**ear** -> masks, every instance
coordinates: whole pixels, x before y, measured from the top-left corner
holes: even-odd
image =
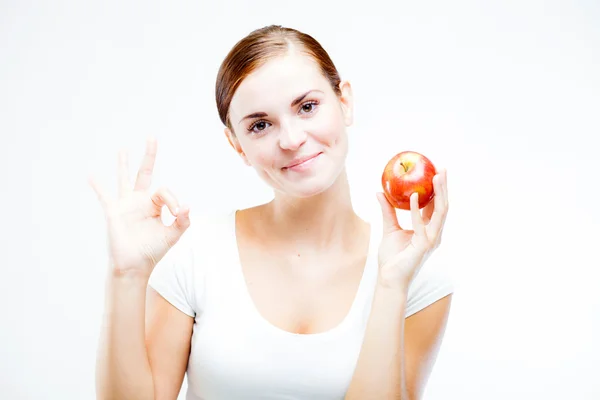
[[[223,130],[229,142],[232,147],[238,154],[242,159],[246,165],[251,166],[251,165],[244,152],[239,142],[239,141],[233,132],[227,127]]]
[[[345,122],[346,126],[352,125],[353,121],[353,98],[352,87],[348,81],[341,81],[339,87],[341,92],[340,101]]]

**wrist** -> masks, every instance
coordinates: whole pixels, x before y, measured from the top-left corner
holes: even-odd
[[[126,268],[128,269],[119,268],[115,266],[110,266],[108,273],[108,279],[115,284],[120,285],[139,285],[146,286],[149,280],[151,274],[151,270],[140,269],[136,268]]]
[[[401,301],[406,301],[408,296],[409,286],[409,282],[402,280],[388,280],[380,276],[377,280],[376,287],[376,291],[386,297],[392,300]]]
[[[110,277],[114,279],[135,280],[148,280],[154,267],[148,263],[143,263],[131,265],[127,265],[115,262],[111,258],[109,261],[109,271]]]
[[[406,292],[407,294],[411,281],[410,277],[406,276],[401,276],[395,271],[391,271],[384,268],[380,268],[377,279],[377,286],[383,288],[381,289]]]

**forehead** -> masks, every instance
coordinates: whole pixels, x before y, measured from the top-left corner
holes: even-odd
[[[258,111],[262,105],[267,106],[283,101],[288,102],[300,94],[313,89],[327,90],[328,82],[322,74],[317,64],[308,56],[296,53],[292,53],[287,55],[278,57],[268,61],[245,78],[235,92],[230,105],[230,113],[238,115],[247,111]]]

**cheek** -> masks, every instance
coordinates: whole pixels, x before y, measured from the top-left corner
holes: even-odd
[[[249,154],[247,153],[248,158],[251,163],[256,166],[269,167],[273,165],[274,161],[274,157],[272,153],[266,150],[267,146],[258,146]]]
[[[240,144],[245,156],[250,164],[255,167],[264,167],[269,166],[274,163],[272,151],[269,150],[273,144],[267,143],[263,140],[248,140],[248,138],[244,138],[243,140],[240,140]]]
[[[336,115],[323,115],[320,121],[319,120],[318,128],[316,132],[320,141],[327,145],[331,146],[335,145],[338,141],[344,137],[345,131],[345,126],[342,119],[339,115],[335,114]]]
[[[271,166],[272,164],[272,157],[270,157],[270,155],[263,152],[262,152],[257,155],[257,163],[259,163],[259,165],[267,166]]]

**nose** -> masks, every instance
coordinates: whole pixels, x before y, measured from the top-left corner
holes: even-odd
[[[296,125],[289,122],[281,122],[280,139],[280,148],[287,150],[296,150],[302,146],[307,140],[307,135],[305,131]]]

